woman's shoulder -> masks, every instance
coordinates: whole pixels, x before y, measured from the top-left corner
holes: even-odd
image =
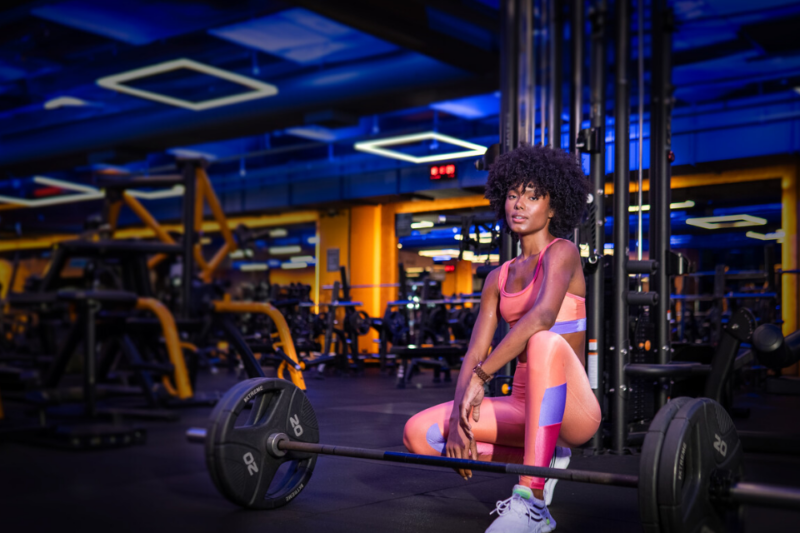
[[[507,268],[508,262],[501,264],[497,267],[491,270],[488,274],[484,282],[482,294],[488,291],[499,292],[500,280],[501,279],[503,270]]]
[[[572,242],[564,238],[560,238],[552,242],[543,260],[549,264],[556,263],[569,263],[575,261],[580,262],[580,253],[578,247]]]

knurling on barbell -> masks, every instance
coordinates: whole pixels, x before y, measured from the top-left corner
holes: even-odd
[[[499,463],[319,444],[319,428],[314,410],[303,392],[288,381],[270,378],[253,378],[234,385],[212,411],[208,430],[191,429],[186,436],[191,440],[205,442],[207,463],[214,485],[230,501],[245,508],[270,509],[287,504],[307,486],[319,455],[333,455],[345,457],[550,478],[579,482],[638,488],[640,513],[645,531],[649,533],[668,533],[690,531],[726,531],[739,520],[739,504],[765,505],[800,510],[800,489],[738,482],[742,479],[742,447],[732,421],[722,406],[707,398],[677,398],[670,401],[657,413],[644,440],[638,476],[593,471],[556,469],[509,463]]]

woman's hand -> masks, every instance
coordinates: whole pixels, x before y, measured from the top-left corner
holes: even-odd
[[[462,429],[470,440],[474,440],[474,436],[469,419],[471,413],[473,421],[478,422],[480,418],[480,406],[484,396],[484,382],[473,374],[466,389],[459,407],[459,424]]]
[[[452,458],[478,460],[476,445],[474,439],[469,439],[461,427],[459,423],[451,422],[446,447],[446,456]],[[457,473],[467,480],[471,478],[472,474],[471,470],[465,469],[455,469]]]

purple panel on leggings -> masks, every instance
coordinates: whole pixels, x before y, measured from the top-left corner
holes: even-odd
[[[539,427],[548,426],[554,424],[560,424],[563,420],[566,400],[567,384],[565,383],[560,385],[546,389],[542,402],[539,419]]]
[[[426,439],[429,444],[434,450],[444,453],[446,448],[446,441],[442,434],[441,430],[439,428],[438,424],[433,424],[428,430],[426,434]]]

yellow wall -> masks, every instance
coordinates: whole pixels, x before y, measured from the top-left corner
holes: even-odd
[[[449,265],[453,265],[456,269],[452,272],[446,272],[444,280],[442,284],[442,294],[447,297],[465,295],[471,294],[473,290],[473,280],[472,263],[468,261],[454,259],[444,264]]]
[[[351,292],[352,301],[360,301],[363,305],[358,309],[366,311],[372,317],[380,317],[384,313],[381,304],[381,290],[379,286],[382,282],[381,276],[382,256],[382,206],[362,206],[352,208],[350,218],[350,257],[349,280],[352,287]],[[364,353],[375,353],[378,345],[372,341],[379,337],[373,329],[369,334],[359,338],[359,352]],[[386,243],[388,247],[394,244]]]
[[[781,269],[786,270],[798,269],[798,237],[800,230],[798,223],[797,211],[800,207],[800,195],[797,191],[800,187],[800,180],[797,175],[800,170],[797,166],[791,171],[787,171],[781,180],[782,190],[782,228],[785,234],[782,246],[782,260]],[[782,303],[783,333],[787,335],[799,329],[798,319],[800,296],[798,292],[798,276],[793,274],[782,275],[781,283],[782,287]],[[789,374],[795,374],[800,375],[800,369],[796,363],[785,372]]]
[[[327,272],[327,257],[328,249],[339,248],[339,265],[347,267],[349,276],[349,258],[350,250],[349,246],[350,214],[349,210],[340,210],[335,216],[321,215],[317,224],[318,243],[317,248],[317,264],[316,273],[318,280],[316,284],[316,293],[314,298],[315,302],[330,302],[332,291],[322,287],[332,285],[334,281],[340,281],[340,275],[338,269],[334,272]]]

